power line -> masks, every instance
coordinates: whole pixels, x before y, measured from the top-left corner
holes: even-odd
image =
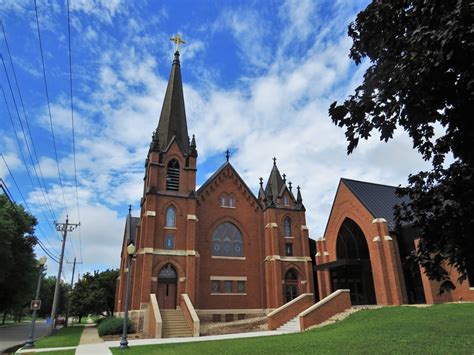
[[[26,207],[27,208],[31,215],[33,215],[33,214],[22,193],[4,157],[3,153],[0,153],[0,155],[2,158],[9,174],[13,181]],[[0,185],[2,186],[2,190],[7,190],[9,194],[9,198],[11,203],[12,203],[15,207],[18,213],[15,202],[12,195],[9,190],[5,182],[0,177]],[[48,251],[46,247],[41,243],[40,247],[46,253],[55,261],[58,262],[57,257],[53,256],[52,252]],[[38,228],[43,235],[47,243],[50,244],[46,235],[39,225],[38,224]],[[36,241],[40,241],[38,237]],[[51,244],[50,247],[52,248]]]
[[[46,97],[50,122],[50,125],[55,156],[61,190],[66,214],[68,213],[67,205],[66,203],[63,185],[59,164],[59,162],[53,125],[51,110],[49,97],[49,93],[47,83],[45,67],[43,51],[41,37],[39,22],[38,11],[37,6],[37,2],[38,1],[34,0],[35,10],[37,29],[41,58],[43,74],[44,84]]]
[[[43,187],[46,194],[47,203],[50,210],[53,216],[53,219],[56,219],[54,215],[54,210],[52,207],[51,201],[48,194],[44,178],[38,156],[29,124],[28,118],[23,100],[16,73],[6,34],[6,32],[3,25],[3,21],[0,20],[0,25],[1,25],[5,43],[10,62],[11,67],[15,83],[22,108],[23,113],[25,120],[28,133],[30,138],[31,144],[35,158],[38,165],[38,169],[40,174],[41,180],[37,178],[39,182],[40,188]],[[18,116],[23,133],[25,136],[24,132],[20,117]],[[7,72],[7,80],[9,81]],[[13,92],[12,95],[13,98]],[[42,187],[41,185],[42,181]]]
[[[70,95],[71,118],[72,126],[72,134],[73,156],[74,174],[75,184],[76,200],[76,204],[78,215],[79,223],[81,220],[78,195],[77,169],[76,162],[75,134],[74,115],[73,85],[72,74],[72,62],[71,39],[70,12],[70,4],[69,0],[67,0],[67,12],[68,34],[68,47],[69,69]],[[82,247],[81,228],[79,228],[79,245],[80,259],[82,264]]]
[[[13,101],[14,105],[23,135],[27,149],[35,176],[38,182],[39,188],[48,207],[49,207],[49,211],[54,221],[55,217],[54,212],[51,205],[48,206],[48,201],[42,188],[41,182],[37,173],[33,157],[30,150],[27,137],[25,132],[16,102],[7,70],[3,56],[0,53],[0,58],[2,62],[7,81]],[[9,110],[8,103],[3,87],[1,89],[4,96],[5,103],[9,114],[12,127],[16,134],[16,131],[11,114],[11,111]],[[26,159],[24,159],[25,168],[28,170]],[[21,145],[17,139],[19,147],[20,152],[22,152]],[[35,187],[32,178],[31,182],[33,189]]]

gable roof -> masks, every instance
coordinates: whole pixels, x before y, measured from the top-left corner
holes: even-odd
[[[408,196],[401,197],[397,196],[396,191],[397,187],[393,186],[379,184],[354,180],[351,179],[341,178],[341,182],[345,184],[349,189],[359,200],[364,206],[373,216],[375,218],[385,218],[387,221],[388,227],[390,231],[394,231],[396,224],[395,222],[394,207],[403,202],[409,202],[410,200]]]
[[[197,196],[204,191],[225,168],[229,167],[245,188],[249,194],[255,201],[259,207],[261,207],[260,203],[252,191],[238,173],[229,161],[226,161],[223,165],[210,176],[200,187],[197,191]]]

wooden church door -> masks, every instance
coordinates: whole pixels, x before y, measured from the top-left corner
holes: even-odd
[[[158,278],[158,293],[157,291],[158,304],[160,309],[176,309],[177,287],[177,275],[175,270],[170,264],[166,264],[160,271]]]

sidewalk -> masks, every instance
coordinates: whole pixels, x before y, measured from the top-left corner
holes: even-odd
[[[76,349],[75,355],[76,354],[82,355],[87,354],[113,354],[98,335],[97,328],[93,325],[86,325],[81,336],[79,344]]]
[[[129,347],[144,345],[158,345],[162,344],[183,343],[193,342],[210,341],[230,339],[249,338],[255,337],[270,336],[280,335],[287,334],[287,332],[274,330],[272,331],[263,331],[255,332],[241,333],[218,335],[205,336],[195,337],[171,338],[164,338],[156,339],[158,338],[129,340]],[[104,344],[110,348],[115,347],[120,347],[120,341],[108,341]]]

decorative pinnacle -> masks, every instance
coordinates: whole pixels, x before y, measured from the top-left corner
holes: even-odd
[[[225,153],[226,153],[225,157],[226,155],[226,161],[229,162],[230,154],[230,152],[228,148]]]
[[[276,162],[277,158],[275,157],[274,156],[273,161],[274,166],[276,166]]]
[[[291,181],[288,183],[290,192],[292,191],[292,182]]]
[[[262,188],[263,186],[263,179],[261,176],[259,179],[260,183],[259,183]]]
[[[283,183],[286,183],[286,175],[284,172],[282,176],[283,178]]]
[[[180,44],[184,44],[187,42],[183,41],[183,40],[179,34],[178,34],[174,37],[170,38],[171,41],[175,43],[175,51],[178,52],[179,52],[179,46]]]
[[[130,203],[128,211],[130,215],[131,213],[132,205]]]

